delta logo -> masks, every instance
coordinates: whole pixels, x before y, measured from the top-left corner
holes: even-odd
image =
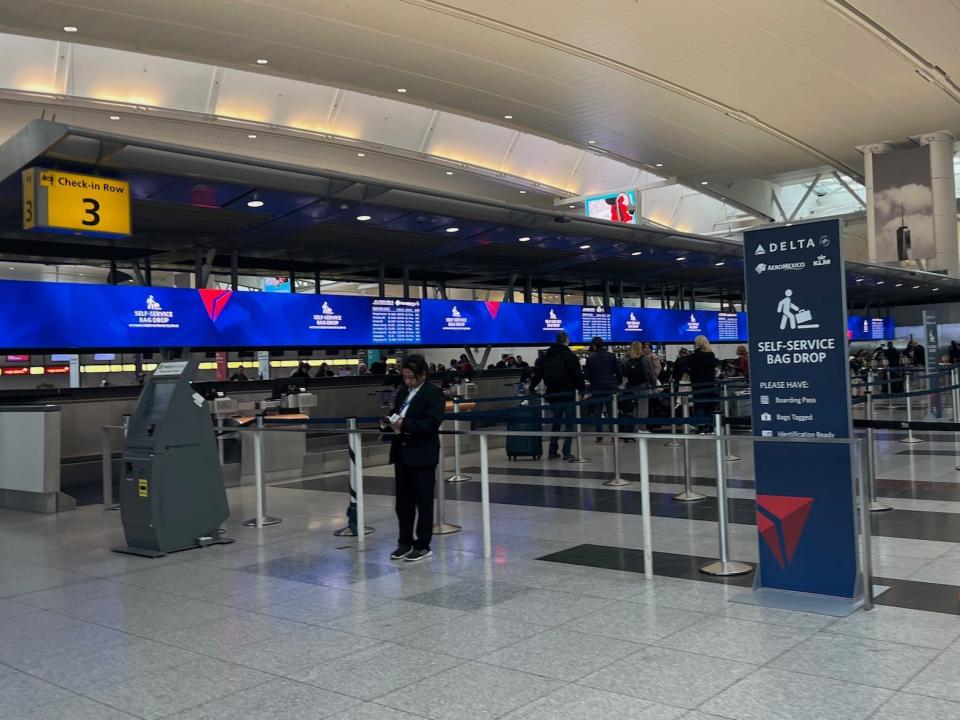
[[[208,288],[198,289],[199,294],[210,319],[215,323],[229,301],[232,294],[232,290],[225,290]]]
[[[801,539],[814,502],[814,498],[804,497],[757,495],[757,518],[758,532],[782,570],[786,569],[792,562]]]

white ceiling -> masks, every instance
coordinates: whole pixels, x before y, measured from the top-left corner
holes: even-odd
[[[164,55],[364,91],[453,112],[585,147],[588,140],[637,164],[664,163],[663,171],[695,185],[703,178],[715,183],[780,174],[826,164],[856,173],[861,163],[855,146],[878,140],[899,140],[929,130],[948,129],[960,137],[960,106],[956,95],[921,77],[917,67],[936,66],[960,78],[960,4],[955,0],[670,0],[608,0],[602,4],[585,0],[350,0],[164,0],[34,0],[0,3],[0,30]],[[530,148],[531,155],[540,154],[549,172],[549,150]],[[64,35],[63,25],[77,25],[79,33]],[[254,63],[260,56],[270,60],[266,67]],[[869,18],[850,19],[857,10]],[[117,67],[118,75],[137,69]]]

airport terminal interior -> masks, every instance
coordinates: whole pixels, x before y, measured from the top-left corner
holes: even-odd
[[[167,0],[0,0],[0,522],[0,720],[498,720],[960,720],[960,3],[956,0],[525,0]]]

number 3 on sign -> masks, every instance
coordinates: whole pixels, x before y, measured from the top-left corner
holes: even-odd
[[[100,217],[99,212],[100,208],[100,204],[98,200],[91,198],[83,198],[84,212],[84,218],[81,223],[86,226],[97,226],[100,222]]]

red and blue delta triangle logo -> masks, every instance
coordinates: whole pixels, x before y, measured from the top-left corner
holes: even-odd
[[[218,318],[227,304],[232,294],[232,290],[209,289],[197,289],[209,316],[212,321],[216,322]]]
[[[768,495],[757,495],[757,521],[759,534],[777,561],[781,569],[785,569],[792,561],[802,536],[814,502],[814,498]]]
[[[501,303],[497,301],[486,301],[485,305],[489,314],[490,314],[491,318],[496,319],[497,315],[498,315]]]

